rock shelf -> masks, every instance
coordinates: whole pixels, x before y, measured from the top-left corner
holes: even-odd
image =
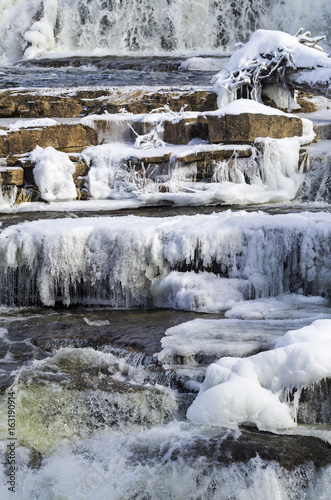
[[[248,183],[251,166],[247,161],[253,161],[262,146],[254,143],[257,138],[269,137],[277,139],[304,135],[302,119],[271,108],[261,107],[262,112],[250,111],[223,113],[217,110],[216,94],[208,90],[194,89],[161,89],[155,90],[122,88],[100,89],[52,90],[10,90],[0,93],[0,155],[1,161],[0,182],[5,189],[18,188],[35,193],[28,199],[39,199],[39,193],[34,177],[35,162],[30,159],[31,152],[38,146],[42,148],[50,147],[66,153],[74,166],[73,178],[77,191],[77,199],[89,199],[88,176],[91,165],[85,154],[86,148],[109,143],[123,143],[122,157],[115,159],[123,169],[139,176],[144,176],[156,184],[156,191],[167,192],[169,188],[165,184],[174,167],[191,181],[212,182],[215,178],[215,173],[221,162],[227,162],[229,168],[239,168]],[[147,137],[156,131],[166,146],[158,149],[142,146],[133,150],[132,146],[137,137]],[[329,138],[331,124],[324,121],[316,121],[315,132],[322,139]],[[302,148],[299,162],[307,168],[306,150]],[[27,197],[18,196],[17,203]],[[200,141],[200,147],[195,146],[196,141]],[[57,118],[48,122],[50,116]]]

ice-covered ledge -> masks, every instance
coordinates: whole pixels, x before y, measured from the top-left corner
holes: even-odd
[[[239,99],[214,111],[207,111],[202,113],[194,112],[141,114],[137,115],[132,113],[93,115],[85,117],[81,120],[82,125],[92,128],[97,133],[98,143],[123,141],[125,142],[134,141],[137,135],[150,133],[152,130],[156,130],[162,140],[171,144],[188,144],[192,139],[199,138],[203,140],[208,139],[212,143],[226,143],[230,144],[243,143],[253,143],[258,137],[270,137],[276,139],[281,139],[287,137],[299,137],[302,144],[306,144],[312,142],[314,138],[313,127],[310,121],[248,99]]]
[[[253,142],[260,137],[270,137],[276,139],[281,139],[287,137],[298,137],[300,144],[308,144],[314,140],[313,124],[310,120],[297,117],[279,110],[248,99],[238,99],[215,111],[206,112],[199,115],[199,120],[206,120],[208,124],[209,138],[212,143],[226,142],[230,143],[247,142]]]

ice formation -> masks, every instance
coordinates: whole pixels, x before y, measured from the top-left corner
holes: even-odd
[[[283,335],[290,329],[299,328],[319,319],[331,319],[331,310],[328,299],[320,297],[305,296],[298,294],[283,294],[278,296],[239,302],[230,307],[225,314],[226,319],[210,319],[200,318],[177,325],[168,329],[161,341],[162,349],[158,354],[159,362],[166,365],[191,363],[207,364],[224,356],[244,357],[271,348],[274,340]]]
[[[129,216],[125,218],[115,217],[46,220],[20,224],[6,228],[0,234],[1,290],[1,303],[41,303],[53,306],[57,300],[67,305],[75,303],[97,303],[126,308],[159,304],[159,294],[167,296],[167,307],[206,308],[217,300],[213,296],[216,286],[220,291],[218,308],[223,309],[231,304],[221,289],[231,290],[232,297],[245,299],[278,295],[282,293],[300,291],[306,294],[330,296],[331,263],[329,253],[330,241],[330,213],[308,213],[270,216],[264,213],[226,212],[220,214],[155,218]],[[186,293],[181,292],[181,281],[192,271],[205,271],[209,274],[199,274],[192,280],[188,280]],[[195,282],[204,284],[200,294]],[[20,282],[20,288],[16,288],[17,278]]]
[[[274,72],[281,84],[286,69],[295,70],[310,69],[309,78],[311,85],[320,81],[331,82],[331,62],[328,54],[317,50],[311,45],[302,44],[299,37],[290,35],[283,32],[258,29],[252,36],[249,42],[241,46],[231,57],[226,69],[218,73],[213,79],[214,89],[218,94],[218,106],[221,107],[237,98],[237,89],[245,86],[251,98],[261,100],[261,82]]]
[[[192,204],[197,205],[218,203],[237,204],[284,202],[294,198],[304,178],[299,166],[299,153],[301,145],[311,142],[314,137],[313,126],[309,120],[302,118],[303,128],[303,135],[299,137],[280,139],[259,139],[254,146],[235,146],[235,150],[240,152],[240,148],[251,148],[251,157],[236,159],[236,154],[229,160],[212,162],[214,174],[209,182],[196,182],[197,164],[183,165],[181,160],[186,155],[201,152],[211,152],[220,145],[207,144],[203,142],[185,145],[177,145],[163,144],[162,124],[165,119],[174,123],[183,118],[198,118],[198,113],[191,112],[173,113],[166,112],[147,115],[120,114],[116,115],[92,115],[82,119],[82,123],[96,129],[99,142],[106,142],[98,146],[93,146],[83,151],[82,156],[90,168],[88,175],[89,194],[92,199],[122,198],[135,197],[145,204],[155,204],[167,201],[180,205]],[[283,112],[246,99],[234,102],[219,110],[203,113],[216,115],[248,113],[269,114],[283,116]],[[163,169],[152,164],[148,169],[148,158],[168,155],[169,167]],[[135,158],[144,160],[146,168],[140,171],[127,165]],[[143,122],[148,124],[151,130],[148,134],[135,136],[136,130],[140,129]],[[166,186],[166,192],[158,192],[158,182]],[[223,149],[232,148],[224,144]],[[119,144],[120,139],[126,144]]]

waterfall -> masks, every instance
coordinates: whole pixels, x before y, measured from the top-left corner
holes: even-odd
[[[69,54],[76,53],[92,55],[109,54],[114,55],[137,54],[165,54],[220,53],[234,50],[234,44],[239,41],[245,42],[257,28],[276,29],[294,32],[302,25],[313,32],[327,35],[330,31],[331,14],[328,0],[317,0],[312,11],[310,1],[250,0],[228,2],[223,0],[134,0],[6,0],[0,6],[2,23],[0,29],[0,59],[5,63],[23,58],[32,58],[52,52]]]

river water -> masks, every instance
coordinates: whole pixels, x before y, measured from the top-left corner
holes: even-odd
[[[3,211],[0,215],[0,439],[0,498],[26,500],[120,500],[207,499],[228,500],[329,499],[331,475],[330,379],[329,338],[331,314],[330,205],[310,194],[310,200],[258,205],[173,206],[168,203],[132,209],[94,210],[92,205],[75,211],[74,203],[60,211]],[[44,12],[38,0],[20,1],[7,0],[0,8],[5,20],[0,29],[0,88],[62,88],[108,86],[180,86],[209,87],[212,75],[224,66],[236,40],[245,40],[256,27],[287,29],[292,12],[310,28],[329,29],[330,7],[320,0],[312,13],[307,2],[259,2],[195,2],[168,0],[157,6],[153,0],[89,1],[44,0]],[[15,411],[15,426],[8,421]]]

